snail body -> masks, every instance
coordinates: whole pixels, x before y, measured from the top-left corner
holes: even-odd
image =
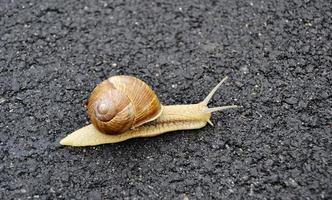
[[[168,132],[179,130],[198,129],[204,127],[208,123],[212,124],[210,120],[212,112],[238,107],[234,105],[210,108],[207,105],[214,93],[227,78],[226,76],[209,94],[202,102],[196,104],[176,105],[162,105],[150,87],[136,78],[128,76],[115,76],[106,80],[114,85],[104,91],[107,84],[103,82],[96,87],[89,98],[88,103],[88,115],[93,123],[75,131],[60,141],[60,144],[74,146],[91,146],[109,143],[115,143],[124,141],[132,138],[143,137],[153,137]],[[113,101],[117,108],[111,109],[105,109],[106,105],[101,106],[97,103],[108,104],[104,100],[108,98],[119,97],[123,98],[122,95],[118,95],[117,91],[108,91],[118,88],[123,91],[132,80],[139,85],[129,87],[130,91],[127,95],[128,99],[124,98],[124,102],[117,102],[117,99]],[[134,99],[128,95],[133,95],[137,99],[136,103],[147,102],[146,107],[140,108],[135,107],[127,100]],[[113,113],[109,114],[108,112],[112,112],[116,109],[122,120],[128,120],[128,122],[107,123],[109,119],[114,120],[120,118]],[[144,110],[139,115],[128,113],[137,110]],[[104,116],[100,116],[96,111],[103,111]],[[143,90],[139,90],[136,88],[143,88]],[[111,127],[106,126],[111,125]]]

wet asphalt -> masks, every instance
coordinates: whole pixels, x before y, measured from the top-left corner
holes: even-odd
[[[213,1],[117,1],[13,1],[5,0],[0,3],[0,199],[332,199],[332,97],[332,2],[323,0],[271,1],[235,1],[231,0]],[[207,126],[199,130],[179,131],[152,138],[133,139],[122,143],[83,148],[61,147],[58,142],[69,133],[89,123],[84,103],[95,85],[110,76],[120,74],[133,75],[149,83],[155,91],[163,104],[181,104],[196,103],[202,100],[213,86],[226,75],[230,78],[215,95],[210,106],[237,104],[243,108],[213,114],[212,121],[216,126]]]

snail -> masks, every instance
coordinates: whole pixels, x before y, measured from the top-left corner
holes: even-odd
[[[162,105],[154,91],[143,81],[135,77],[122,75],[118,76],[113,76],[105,80],[96,86],[89,97],[87,102],[88,114],[92,124],[86,126],[75,131],[60,141],[60,145],[79,146],[91,146],[103,144],[121,142],[132,138],[143,137],[153,137],[168,132],[179,130],[198,129],[204,127],[208,123],[213,126],[212,122],[210,121],[211,113],[231,108],[235,108],[239,106],[234,105],[210,108],[207,106],[212,97],[221,84],[227,80],[227,76],[216,85],[202,102],[196,104],[176,105]]]

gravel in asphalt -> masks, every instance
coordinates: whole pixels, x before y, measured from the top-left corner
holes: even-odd
[[[1,0],[0,5],[0,156],[0,199],[332,199],[332,119],[332,49],[332,3],[326,0],[266,1],[223,0],[219,1],[160,1],[121,1],[71,1]],[[179,131],[152,138],[133,139],[122,143],[85,148],[61,147],[58,142],[67,134],[89,123],[84,103],[94,86],[111,75],[135,75],[150,84],[164,104],[179,104],[196,103],[203,99],[212,87],[227,74],[230,78],[214,96],[211,106],[238,104],[244,107],[213,115],[212,120],[215,126],[207,126],[199,130]]]

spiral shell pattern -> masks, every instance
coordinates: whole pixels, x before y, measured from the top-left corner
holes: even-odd
[[[113,76],[99,84],[96,87],[92,92],[88,100],[88,114],[93,124],[101,131],[108,134],[118,134],[132,128],[134,128],[153,120],[159,117],[162,112],[162,106],[160,103],[158,98],[152,89],[144,82],[137,78],[129,76]]]

